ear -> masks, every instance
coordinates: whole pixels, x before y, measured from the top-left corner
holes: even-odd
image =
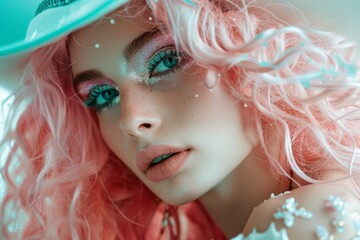
[[[221,76],[221,71],[212,70],[208,70],[204,79],[204,84],[210,89],[214,88],[221,80],[222,74]]]

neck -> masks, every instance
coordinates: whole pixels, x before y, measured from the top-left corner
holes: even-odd
[[[242,232],[243,229],[253,209],[265,200],[269,198],[271,193],[278,194],[289,190],[291,183],[283,181],[284,182],[279,181],[279,176],[275,176],[264,154],[259,149],[255,149],[242,163],[219,184],[200,198],[200,201],[209,214],[223,231],[227,238],[233,237]]]

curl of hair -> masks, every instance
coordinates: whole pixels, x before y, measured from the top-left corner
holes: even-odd
[[[353,60],[353,44],[334,34],[288,24],[277,17],[263,5],[254,1],[250,4],[241,1],[157,0],[146,3],[165,31],[173,35],[177,46],[188,53],[198,65],[208,71],[221,73],[221,84],[240,101],[246,102],[252,111],[250,117],[257,129],[261,144],[274,170],[289,178],[291,170],[306,182],[317,183],[323,172],[336,169],[348,172],[350,176],[359,174],[359,156],[360,130],[356,123],[359,118],[358,102],[359,96],[359,71]],[[161,223],[164,206],[117,157],[112,154],[102,139],[95,114],[85,108],[72,85],[71,63],[67,47],[67,38],[33,52],[24,82],[24,87],[14,94],[14,103],[8,119],[15,119],[21,113],[16,124],[11,123],[5,141],[11,146],[2,174],[8,186],[0,211],[1,236],[11,239],[165,239],[166,235],[161,235]],[[226,239],[196,201],[177,208],[174,214],[182,237],[188,239]],[[279,143],[280,155],[274,152],[274,139],[280,139]],[[134,2],[119,11],[128,10]]]
[[[360,142],[360,130],[355,122],[359,120],[360,72],[354,49],[355,44],[336,34],[313,29],[309,27],[285,23],[265,6],[253,1],[249,4],[244,1],[221,1],[217,2],[194,0],[195,8],[183,1],[170,2],[163,1],[164,5],[150,4],[158,19],[166,24],[166,28],[174,37],[177,46],[192,56],[197,63],[210,71],[221,73],[221,82],[238,100],[246,103],[252,111],[251,118],[256,126],[261,144],[274,170],[291,179],[291,171],[306,182],[315,183],[320,181],[322,174],[328,171],[337,171],[346,172],[350,177],[358,176],[360,172],[359,146]],[[296,13],[296,9],[288,8],[289,12]],[[274,150],[274,142],[278,148]],[[355,187],[359,187],[358,182]]]

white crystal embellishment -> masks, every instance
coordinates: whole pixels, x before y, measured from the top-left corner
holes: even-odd
[[[313,214],[309,211],[307,211],[304,207],[298,208],[298,204],[295,200],[295,198],[288,198],[290,199],[286,199],[285,204],[284,203],[273,216],[276,219],[284,219],[284,222],[285,226],[289,228],[293,226],[295,222],[295,218],[298,217],[305,219],[309,219],[313,218]]]

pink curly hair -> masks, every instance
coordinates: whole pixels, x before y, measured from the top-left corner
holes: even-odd
[[[359,159],[360,129],[356,123],[360,116],[358,108],[359,90],[359,71],[353,60],[353,44],[334,34],[288,24],[272,13],[261,3],[246,4],[242,1],[159,1],[148,1],[146,8],[150,8],[154,16],[174,38],[177,46],[188,53],[200,67],[221,73],[221,83],[232,94],[254,111],[250,117],[256,126],[263,149],[274,171],[281,173],[286,178],[292,178],[291,171],[302,179],[298,184],[318,182],[323,173],[334,169],[345,172],[351,177],[360,174]],[[15,125],[10,123],[5,142],[11,147],[2,172],[7,185],[6,194],[1,206],[1,235],[9,239],[162,239],[168,238],[161,225],[165,205],[141,183],[139,179],[112,153],[102,139],[98,126],[96,114],[85,108],[71,82],[73,78],[66,37],[33,53],[24,80],[24,86],[14,94],[15,100],[8,119],[18,119]],[[195,201],[179,207],[171,207],[181,239],[225,239],[224,235],[212,221],[199,203]],[[280,156],[272,146],[274,139],[280,139]],[[120,15],[133,6],[138,6],[132,2],[115,13]]]

